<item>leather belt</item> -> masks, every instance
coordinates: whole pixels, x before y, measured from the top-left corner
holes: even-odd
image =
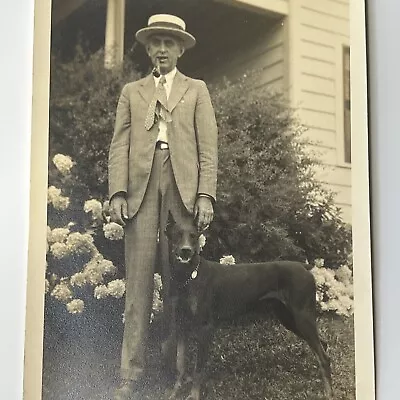
[[[156,144],[156,149],[164,150],[169,149],[168,143],[161,141],[157,141]]]

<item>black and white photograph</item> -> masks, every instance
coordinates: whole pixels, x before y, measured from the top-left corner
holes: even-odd
[[[354,190],[368,180],[368,169],[358,161],[367,159],[367,130],[353,128],[365,125],[365,115],[354,118],[354,91],[353,54],[359,55],[366,45],[353,40],[355,14],[350,15],[350,0],[52,0],[49,17],[48,52],[42,55],[49,72],[47,89],[42,87],[48,124],[46,140],[46,216],[35,246],[42,255],[43,265],[35,268],[43,309],[40,390],[42,400],[180,400],[277,400],[361,400],[358,390],[357,339],[370,346],[364,353],[367,385],[373,386],[371,264],[356,263],[355,246],[369,259],[369,231],[359,245],[355,214],[368,209],[368,193],[356,204]],[[355,291],[357,278],[364,286]],[[357,308],[357,293],[364,304]],[[30,342],[27,329],[26,350]]]

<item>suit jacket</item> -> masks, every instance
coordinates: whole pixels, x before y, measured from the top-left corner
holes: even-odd
[[[208,89],[203,81],[190,78],[177,71],[174,78],[168,102],[168,107],[172,117],[172,122],[168,123],[167,131],[171,161],[174,174],[178,189],[183,202],[188,211],[193,213],[194,206],[198,193],[204,193],[216,200],[217,168],[217,126],[215,116]],[[132,218],[138,211],[145,193],[150,175],[158,132],[158,124],[154,125],[149,132],[145,128],[145,121],[148,108],[156,89],[153,77],[150,73],[146,78],[125,85],[120,96],[117,107],[114,133],[109,152],[109,199],[118,192],[126,193],[128,208],[128,217]]]

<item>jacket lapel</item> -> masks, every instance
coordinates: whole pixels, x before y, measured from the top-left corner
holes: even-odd
[[[184,75],[181,72],[177,71],[175,76],[173,82],[170,95],[168,99],[168,111],[171,113],[181,99],[188,89],[189,87],[188,78]]]
[[[146,101],[149,105],[155,93],[156,88],[155,85],[154,79],[152,74],[149,74],[143,81],[140,87],[139,88],[139,92],[145,101]]]

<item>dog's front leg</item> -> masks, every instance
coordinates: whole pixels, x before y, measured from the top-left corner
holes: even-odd
[[[210,346],[212,341],[213,327],[211,323],[208,324],[203,326],[203,327],[198,333],[197,342],[196,357],[193,375],[193,385],[190,393],[186,400],[201,400],[201,390],[205,375],[206,367]]]
[[[166,340],[162,343],[161,348],[162,355],[165,368],[167,372],[175,377],[177,362],[176,356],[177,356],[177,313],[177,297],[172,297],[172,296],[165,300],[164,327],[167,332],[167,336]]]
[[[176,381],[172,390],[169,395],[168,399],[171,400],[175,399],[179,391],[182,387],[184,383],[184,378],[186,371],[186,344],[184,336],[180,328],[178,335],[177,348],[176,367],[178,372]]]

